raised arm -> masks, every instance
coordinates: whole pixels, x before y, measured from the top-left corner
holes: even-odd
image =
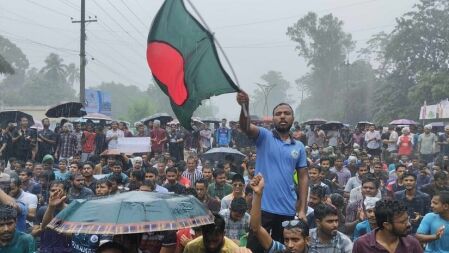
[[[249,137],[253,138],[257,137],[259,133],[259,129],[253,124],[251,124],[250,120],[250,116],[245,114],[243,107],[245,104],[247,113],[249,113],[249,99],[248,94],[242,91],[241,91],[237,93],[237,100],[238,104],[242,107],[241,109],[239,121],[240,129],[241,127],[242,131],[246,133]]]
[[[256,234],[256,236],[264,250],[269,249],[273,241],[270,235],[261,225],[261,202],[264,185],[264,178],[260,175],[256,175],[253,179],[250,184],[254,192],[252,206],[250,214],[251,214],[250,221],[250,227],[252,231]]]

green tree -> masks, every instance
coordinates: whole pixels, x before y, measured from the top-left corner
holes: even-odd
[[[302,84],[307,86],[307,88],[310,92],[310,97],[304,100],[304,102],[301,106],[302,115],[307,116],[309,110],[315,116],[333,118],[342,113],[338,109],[336,97],[337,92],[342,89],[339,79],[342,64],[346,60],[346,55],[354,49],[354,43],[351,35],[343,31],[343,22],[331,14],[319,17],[314,13],[310,12],[287,29],[287,34],[291,40],[298,43],[296,48],[298,55],[304,58],[311,70],[302,80]]]
[[[3,79],[0,83],[0,88],[3,92],[0,92],[0,98],[6,105],[12,105],[8,102],[15,101],[10,98],[16,96],[15,94],[23,87],[25,79],[25,75],[26,71],[29,66],[29,62],[26,56],[22,51],[22,50],[9,40],[2,36],[0,36],[0,54],[11,66],[14,70],[14,74],[6,74]]]
[[[446,75],[448,65],[447,60],[449,56],[449,31],[447,27],[449,20],[449,2],[445,0],[421,0],[411,11],[398,18],[396,26],[392,32],[387,35],[383,34],[375,36],[364,53],[370,55],[374,54],[381,64],[377,69],[377,75],[380,80],[377,92],[378,99],[376,105],[375,120],[385,123],[393,118],[402,117],[416,119],[419,114],[419,109],[424,101],[420,99],[429,99],[435,103],[439,96],[434,97],[431,85],[435,84],[440,88],[445,88],[440,78]],[[431,91],[427,95],[425,91]]]
[[[80,75],[79,68],[73,63],[71,63],[65,67],[65,71],[67,80],[68,83],[72,86],[79,81],[80,77]]]

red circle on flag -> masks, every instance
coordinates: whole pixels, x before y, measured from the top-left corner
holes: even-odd
[[[163,42],[152,42],[148,44],[147,51],[147,61],[154,77],[167,88],[168,94],[171,99],[176,105],[181,106],[188,99],[188,93],[184,78],[185,77],[184,70],[184,60],[182,55],[175,48],[168,44]]]

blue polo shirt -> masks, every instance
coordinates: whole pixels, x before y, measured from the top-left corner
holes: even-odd
[[[280,215],[293,216],[296,214],[296,202],[297,198],[293,176],[296,169],[301,169],[306,168],[307,164],[305,149],[302,143],[291,138],[285,142],[279,138],[277,132],[273,132],[259,126],[259,134],[256,140],[257,155],[256,162],[256,174],[260,173],[264,176],[265,184],[264,194],[262,196],[262,211]]]

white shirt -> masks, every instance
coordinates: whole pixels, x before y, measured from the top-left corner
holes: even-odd
[[[348,204],[358,201],[363,199],[362,190],[361,186],[360,186],[351,190],[350,193],[349,203]],[[376,197],[381,198],[382,198],[380,189],[378,191]]]
[[[117,139],[111,139],[108,144],[108,149],[116,149],[118,144],[118,137],[119,138],[124,138],[124,132],[122,130],[118,129],[115,131],[113,129],[109,129],[106,134],[106,138],[110,138],[116,136],[117,138]]]
[[[26,192],[22,190],[22,193],[18,196],[16,200],[25,204],[29,210],[30,209],[37,208],[38,200],[37,196],[31,193]]]
[[[393,132],[392,130],[389,137],[389,141],[392,143],[388,143],[388,148],[386,149],[390,152],[398,150],[397,149],[397,143],[398,137],[399,137],[397,132],[393,130]]]

